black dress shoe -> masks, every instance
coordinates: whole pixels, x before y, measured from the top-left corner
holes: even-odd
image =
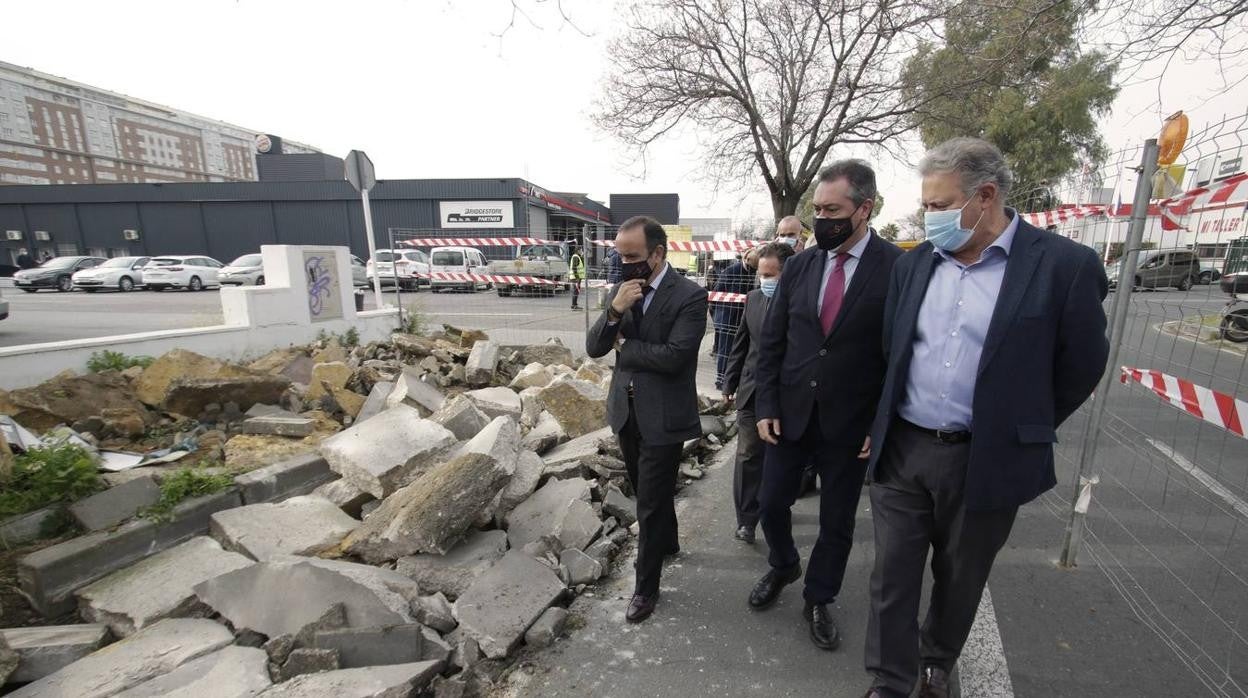
[[[654,611],[656,606],[658,594],[649,597],[640,595],[634,595],[631,599],[626,612],[626,620],[631,623],[638,623],[647,619]]]
[[[821,649],[829,651],[837,650],[840,643],[840,634],[839,629],[828,610],[827,604],[817,604],[807,603],[804,608],[803,614],[809,625],[812,642]]]
[[[755,543],[755,529],[751,526],[742,525],[736,529],[734,536],[737,540],[750,544]]]
[[[761,609],[771,606],[777,599],[781,590],[801,577],[802,569],[800,563],[786,569],[773,568],[764,575],[751,591],[749,598],[749,604],[752,608]]]
[[[932,666],[925,666],[922,673],[918,698],[948,698],[950,682],[948,672],[938,667]]]

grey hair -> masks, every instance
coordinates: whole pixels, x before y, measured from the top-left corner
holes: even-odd
[[[992,182],[997,186],[1000,200],[1004,200],[1013,185],[1013,175],[1000,150],[994,145],[986,140],[970,137],[955,137],[944,142],[928,151],[919,164],[919,174],[924,177],[935,173],[956,172],[959,176],[964,194],[970,198],[979,187]]]
[[[818,181],[822,183],[829,183],[844,178],[849,186],[849,195],[855,206],[859,206],[867,200],[875,201],[877,197],[877,191],[875,173],[868,163],[860,159],[843,159],[835,162],[819,171]]]

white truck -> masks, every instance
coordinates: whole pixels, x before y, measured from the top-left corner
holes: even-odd
[[[521,284],[494,282],[494,286],[499,296],[510,296],[513,291],[535,290],[548,295],[561,288],[566,290],[570,272],[567,249],[563,244],[545,244],[520,246],[514,259],[492,261],[489,266],[490,275],[527,276],[556,282],[559,284],[525,283]]]

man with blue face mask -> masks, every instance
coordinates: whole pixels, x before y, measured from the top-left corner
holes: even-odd
[[[735,401],[738,424],[746,427],[739,430],[734,477],[734,502],[737,515],[735,537],[745,543],[753,543],[759,518],[758,493],[762,480],[763,444],[755,428],[754,389],[759,347],[765,318],[772,298],[777,290],[786,260],[796,254],[791,245],[777,241],[758,248],[757,261],[759,288],[749,292],[744,303],[743,320],[736,332],[725,375],[723,390],[725,401]]]
[[[1109,283],[1094,250],[1032,226],[1004,205],[1013,177],[1000,151],[986,140],[957,137],[931,150],[920,163],[927,239],[894,266],[885,312],[884,343],[889,365],[872,432],[873,452],[868,476],[876,544],[865,660],[874,680],[868,698],[908,698],[918,682],[920,698],[944,698],[949,695],[949,676],[967,639],[996,554],[1007,541],[1018,508],[1055,485],[1053,450],[1057,428],[1089,396],[1105,369],[1108,352],[1103,308]],[[925,622],[917,626],[924,570],[930,549],[934,581]]]

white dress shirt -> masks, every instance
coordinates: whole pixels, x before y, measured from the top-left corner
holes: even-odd
[[[848,289],[854,273],[872,235],[873,231],[869,228],[867,234],[846,252],[850,255],[843,263],[844,278],[844,290]],[[834,269],[837,252],[828,250],[825,254],[824,268],[816,307],[822,309],[829,277]]]

